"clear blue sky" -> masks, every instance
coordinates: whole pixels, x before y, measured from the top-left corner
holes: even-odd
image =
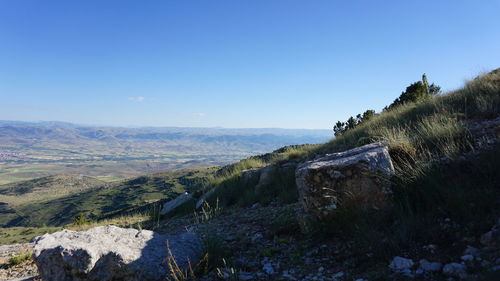
[[[419,79],[422,73],[427,73],[429,80],[448,90],[460,87],[464,81],[484,71],[500,67],[500,1],[402,1],[236,0],[170,1],[82,0],[78,1],[0,0],[0,120],[53,120],[103,125],[152,126],[192,126],[318,128],[330,129],[335,121],[371,108],[378,111],[397,97],[408,84]]]

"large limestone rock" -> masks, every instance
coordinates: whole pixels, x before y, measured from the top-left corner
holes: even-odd
[[[186,192],[186,193],[179,195],[176,198],[165,203],[160,213],[162,215],[167,215],[181,205],[187,202],[192,199],[192,195]]]
[[[215,195],[216,188],[212,188],[212,189],[205,193],[197,200],[195,208],[198,209],[203,205],[203,203],[207,202],[207,200],[209,200],[214,193]]]
[[[274,175],[278,168],[276,165],[270,165],[259,168],[255,168],[241,171],[240,174],[241,178],[248,181],[252,180],[256,180],[255,191],[258,193],[260,193],[271,186],[273,179]]]
[[[255,187],[256,193],[260,193],[270,186],[272,182],[273,178],[274,175],[277,169],[278,168],[274,165],[269,165],[259,169],[259,180],[256,186]]]
[[[313,220],[320,220],[331,215],[336,209],[352,204],[372,208],[379,208],[383,206],[389,192],[389,179],[394,173],[394,168],[388,150],[388,145],[381,141],[343,152],[331,154],[321,158],[301,164],[296,169],[296,181],[304,213],[299,217],[303,231],[308,232],[308,223]]]
[[[481,236],[480,241],[482,245],[489,247],[493,247],[500,246],[500,218],[492,229]]]
[[[198,236],[194,233],[185,233],[175,236],[162,235],[146,230],[127,229],[114,226],[102,226],[79,232],[69,230],[65,230],[50,234],[46,234],[36,239],[34,251],[34,258],[39,270],[40,275],[44,280],[57,281],[109,281],[116,280],[129,281],[166,280],[169,274],[167,261],[173,256],[182,270],[188,268],[189,263],[194,265],[199,261],[202,251],[202,245]]]
[[[240,175],[243,179],[248,180],[250,180],[254,178],[255,177],[259,176],[259,168],[251,168],[253,169],[248,169],[240,171]]]

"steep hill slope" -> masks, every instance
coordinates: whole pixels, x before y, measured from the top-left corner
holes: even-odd
[[[202,168],[198,169],[184,170],[166,173],[144,176],[124,181],[113,183],[106,183],[87,177],[57,176],[32,180],[17,184],[10,184],[0,188],[0,201],[4,202],[0,207],[0,223],[3,227],[20,226],[58,226],[71,223],[77,214],[83,214],[93,220],[111,217],[117,214],[138,212],[148,214],[156,203],[166,200],[186,191],[193,192],[199,189],[206,184],[209,175],[214,168]]]
[[[105,187],[108,185],[104,182],[94,178],[81,175],[59,175],[57,176],[51,176],[15,183],[8,184],[0,186],[0,225],[12,221],[19,221],[26,213],[30,214],[30,211],[24,211],[25,206],[32,206],[51,201],[56,201],[60,198],[67,196],[84,193],[93,189]]]

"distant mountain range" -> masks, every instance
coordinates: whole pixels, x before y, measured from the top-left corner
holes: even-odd
[[[88,175],[107,180],[111,180],[181,168],[218,165],[230,163],[242,158],[271,151],[284,146],[297,144],[326,142],[333,135],[330,130],[282,129],[237,129],[213,128],[154,127],[129,128],[121,127],[95,127],[55,121],[41,122],[0,121],[0,165],[4,168],[0,172],[0,184],[63,173],[72,173]]]

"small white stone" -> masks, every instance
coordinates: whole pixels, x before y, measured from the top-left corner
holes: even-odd
[[[462,264],[458,263],[449,263],[451,264],[446,264],[443,268],[443,274],[449,276],[453,277],[457,277],[461,279],[465,279],[467,277],[466,266]]]
[[[485,260],[484,259],[481,263],[481,266],[485,268],[490,266],[491,264],[489,261]]]
[[[260,233],[255,233],[253,237],[252,238],[252,242],[254,242],[259,239],[263,238],[263,235]]]
[[[344,276],[344,272],[339,272],[337,273],[332,276],[333,280],[338,280]]]
[[[465,252],[464,250],[464,255],[471,255],[475,256],[479,254],[479,249],[476,248],[471,246],[467,246]]]
[[[274,269],[271,263],[267,263],[265,264],[264,264],[263,268],[262,268],[265,273],[269,275],[272,275],[276,273],[274,270]]]
[[[469,262],[474,260],[474,256],[469,254],[467,255],[465,255],[461,257],[461,260],[465,262]]]
[[[414,263],[411,259],[407,259],[402,257],[397,256],[393,258],[393,259],[389,266],[389,268],[396,272],[402,272],[408,270],[412,267],[413,267]]]
[[[425,259],[423,259],[419,261],[420,267],[423,271],[427,271],[432,272],[440,271],[442,268],[442,264],[438,262],[430,262]]]
[[[282,277],[283,277],[290,280],[298,280],[287,271],[289,270],[284,270],[286,271],[283,271]]]
[[[255,277],[252,273],[248,272],[242,272],[244,271],[240,272],[239,271],[238,278],[239,276],[239,280],[246,281],[250,280],[254,280],[255,278]]]

